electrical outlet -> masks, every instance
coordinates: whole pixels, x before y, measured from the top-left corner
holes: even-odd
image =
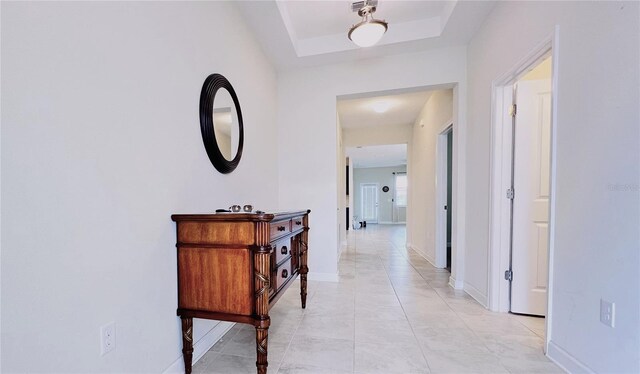
[[[111,322],[101,327],[100,331],[101,335],[101,356],[103,356],[116,348],[116,327],[115,322]]]
[[[601,299],[600,304],[600,321],[604,324],[610,327],[615,327],[615,303],[611,302]]]

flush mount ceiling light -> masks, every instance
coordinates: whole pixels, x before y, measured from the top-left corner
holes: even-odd
[[[360,47],[369,47],[375,45],[382,37],[388,29],[388,24],[383,20],[378,20],[373,18],[373,14],[376,10],[378,0],[365,0],[353,3],[352,4],[352,11],[357,12],[362,18],[361,22],[352,26],[348,34],[348,38]]]
[[[374,102],[372,105],[373,110],[378,113],[382,113],[386,112],[389,108],[390,107],[390,103],[386,101],[376,101],[378,102]]]

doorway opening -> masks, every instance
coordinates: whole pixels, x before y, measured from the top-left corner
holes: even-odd
[[[397,224],[406,226],[406,247],[424,258],[437,268],[447,268],[447,242],[451,243],[449,286],[458,289],[464,289],[464,253],[465,161],[464,148],[456,145],[464,144],[465,120],[459,114],[464,102],[457,83],[446,83],[440,85],[405,88],[363,93],[352,93],[337,96],[336,103],[337,144],[339,179],[343,179],[345,167],[349,165],[348,179],[351,191],[343,201],[344,192],[339,189],[338,213],[344,223],[345,207],[349,208],[350,216],[361,215],[358,195],[361,189],[355,179],[358,172],[366,169],[357,166],[357,156],[351,152],[355,149],[402,144],[406,150],[402,162],[386,165],[405,166],[406,179],[401,173],[396,173],[395,184],[392,179],[388,184],[380,182],[378,191],[379,207],[378,224]],[[454,134],[451,161],[450,200],[448,210],[451,216],[449,226],[447,224],[447,211],[442,208],[448,203],[446,187],[440,204],[436,190],[437,158],[436,152],[438,137],[446,125],[451,127]],[[388,219],[383,219],[382,204],[392,204],[391,214]],[[341,230],[341,238],[345,244],[353,237],[347,230]],[[401,181],[406,181],[407,186],[405,196],[396,192],[401,190]],[[474,298],[487,299],[477,291]],[[437,251],[436,242],[442,243],[442,251]],[[450,229],[450,240],[447,240],[446,226]],[[446,180],[446,151],[444,175]],[[339,186],[345,185],[344,181],[340,181]],[[436,225],[441,222],[442,228]]]
[[[452,188],[453,166],[453,129],[447,133],[447,207],[446,220],[447,224],[446,233],[447,250],[446,255],[446,267],[449,272],[451,272],[451,264],[452,258],[451,254],[452,242],[452,215],[450,207],[452,206]]]
[[[508,191],[508,198],[511,202],[510,233],[510,267],[507,274],[510,285],[510,303],[509,312],[544,317],[546,313],[548,270],[549,181],[550,169],[551,115],[551,56],[548,56],[513,84],[511,144],[511,185]]]
[[[557,37],[557,31],[535,49],[516,67],[494,82],[493,87],[490,236],[489,275],[489,306],[491,310],[536,316],[546,317],[546,342],[549,342],[550,331],[553,252],[553,239],[555,196],[555,161],[556,105],[554,93],[557,86],[557,51],[554,47]]]
[[[345,152],[349,157],[351,177],[354,188],[351,197],[352,203],[351,229],[365,228],[369,224],[406,224],[407,194],[407,144],[391,144],[386,145],[347,147]]]
[[[436,266],[447,269],[451,273],[452,255],[452,230],[453,194],[453,145],[454,143],[453,124],[450,120],[437,136],[436,150],[437,156],[436,175],[437,211],[436,224],[437,228],[436,237]]]

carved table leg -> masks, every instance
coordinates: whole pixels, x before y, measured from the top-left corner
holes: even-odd
[[[308,272],[307,259],[308,251],[307,238],[308,234],[307,219],[305,216],[304,220],[305,224],[305,229],[300,239],[300,247],[302,251],[300,258],[300,265],[301,293],[300,291],[302,308],[304,309],[306,308],[307,288],[307,276]]]
[[[268,365],[267,357],[268,347],[268,328],[256,327],[256,338],[257,358],[256,365],[258,374],[266,374]]]
[[[256,320],[255,324],[256,332],[256,338],[257,358],[256,365],[258,374],[266,374],[268,364],[267,357],[268,329],[270,325],[269,308],[269,295],[271,267],[271,254],[272,250],[270,246],[260,247],[260,248],[254,252],[254,275]],[[264,223],[263,232],[267,232],[268,224]]]
[[[193,341],[193,321],[191,317],[181,317],[182,327],[183,345],[183,349],[182,349],[185,368],[185,374],[190,374],[192,370]]]
[[[300,283],[301,287],[301,291],[300,296],[301,294],[301,299],[302,309],[306,308],[307,288],[307,273],[308,269],[306,269],[303,273],[301,269],[301,281]]]
[[[303,250],[302,254],[300,257],[300,301],[302,301],[302,309],[307,308],[307,273],[309,273],[309,269],[307,266],[307,242],[305,237],[307,234],[306,231],[303,235],[302,240],[300,240],[300,246]]]

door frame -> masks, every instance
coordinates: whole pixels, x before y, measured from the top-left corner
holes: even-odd
[[[448,147],[447,136],[451,131],[453,134],[453,120],[449,120],[441,128],[437,136],[436,145],[436,196],[435,223],[436,227],[435,242],[435,267],[440,268],[445,268],[447,259],[446,222],[447,224],[447,211],[439,208],[447,204],[447,191],[448,187],[447,172],[447,159]],[[453,196],[452,197],[452,206],[454,205]],[[451,206],[446,209],[453,209]]]
[[[365,221],[364,216],[364,200],[363,185],[375,185],[375,192],[377,200],[375,208],[375,212],[376,220],[375,222],[371,221],[369,222],[378,224],[379,220],[379,183],[373,182],[364,182],[359,184],[360,200],[360,221]]]
[[[488,306],[491,311],[507,312],[509,308],[509,282],[504,279],[504,271],[509,269],[510,253],[509,243],[510,239],[510,200],[506,198],[506,191],[511,185],[511,118],[509,110],[513,97],[512,85],[529,70],[551,54],[552,62],[551,132],[549,222],[547,303],[545,345],[545,351],[550,340],[551,332],[553,289],[553,263],[555,247],[556,173],[557,143],[556,144],[558,124],[557,117],[558,69],[559,63],[559,30],[557,26],[554,31],[507,72],[492,82],[491,145],[489,241],[488,272]]]

